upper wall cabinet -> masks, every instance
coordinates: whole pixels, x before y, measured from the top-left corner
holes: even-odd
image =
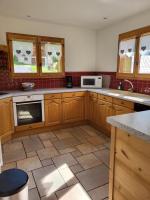
[[[149,79],[150,77],[150,26],[146,27],[129,32],[119,35],[118,52],[118,60],[117,77],[119,78],[123,78],[142,79]]]
[[[11,73],[13,77],[60,77],[64,76],[64,39],[60,38],[45,37],[41,36],[36,36],[20,34],[11,33],[7,33],[8,48],[9,56],[9,64]]]

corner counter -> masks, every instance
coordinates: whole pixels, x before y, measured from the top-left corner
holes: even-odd
[[[111,133],[111,151],[109,185],[109,200],[139,200],[143,199],[147,200],[150,199],[150,169],[149,171],[150,163],[150,111],[143,111],[145,112],[134,113],[116,116],[107,118],[107,122],[112,125]]]

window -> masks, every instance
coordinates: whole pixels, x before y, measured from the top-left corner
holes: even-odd
[[[139,73],[142,74],[150,74],[150,34],[148,35],[144,35],[140,37],[139,53]]]
[[[13,77],[19,77],[17,76],[28,77],[30,76],[35,77],[52,77],[50,76],[55,77],[55,76],[60,77],[64,76],[64,39],[60,38],[57,38],[38,36],[25,35],[21,34],[7,33],[7,38],[8,42],[10,70]]]
[[[117,77],[120,78],[124,78],[141,79],[150,78],[150,26],[146,27],[125,33],[119,35],[118,55],[118,64]]]
[[[135,56],[135,44],[136,40],[134,39],[127,39],[129,40],[124,40],[120,42],[119,49],[119,57],[120,61],[118,62],[120,62],[119,73],[133,73],[134,64]]]

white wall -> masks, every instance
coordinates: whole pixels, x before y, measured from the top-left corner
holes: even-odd
[[[12,32],[30,34],[31,34],[56,37],[61,37],[65,38],[65,56],[66,62],[65,60],[66,71],[95,71],[96,57],[96,31],[88,29],[76,27],[65,26],[61,25],[38,22],[37,22],[29,20],[17,19],[13,18],[3,17],[0,16],[0,44],[6,44],[6,32]]]
[[[109,72],[110,71],[115,72],[117,69],[117,57],[118,39],[118,35],[121,33],[136,29],[136,28],[140,28],[144,26],[150,25],[150,11],[144,13],[125,20],[109,27],[104,29],[97,32],[97,46],[96,65],[96,70],[99,71],[105,71]]]

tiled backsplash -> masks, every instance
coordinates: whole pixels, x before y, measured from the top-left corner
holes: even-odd
[[[150,95],[150,92],[146,92],[145,90],[149,88],[150,88],[150,80],[131,80],[131,79],[129,80],[133,83],[134,89],[134,91],[139,93],[148,94]],[[97,73],[100,75],[101,74],[110,75],[111,77],[111,79],[110,88],[115,89],[117,89],[118,86],[120,81],[121,81],[121,79],[117,79],[116,76],[116,72],[101,72]],[[126,90],[131,86],[126,82],[122,83],[124,84],[125,91]]]
[[[18,78],[12,79],[9,75],[9,74],[8,70],[4,69],[0,69],[0,90],[16,90],[21,89],[21,83],[24,82],[34,82],[35,84],[35,88],[58,88],[65,87],[65,78],[30,78]],[[97,73],[93,72],[66,72],[66,75],[71,75],[73,79],[73,86],[75,87],[79,87],[80,85],[80,79],[81,75],[94,75]]]

